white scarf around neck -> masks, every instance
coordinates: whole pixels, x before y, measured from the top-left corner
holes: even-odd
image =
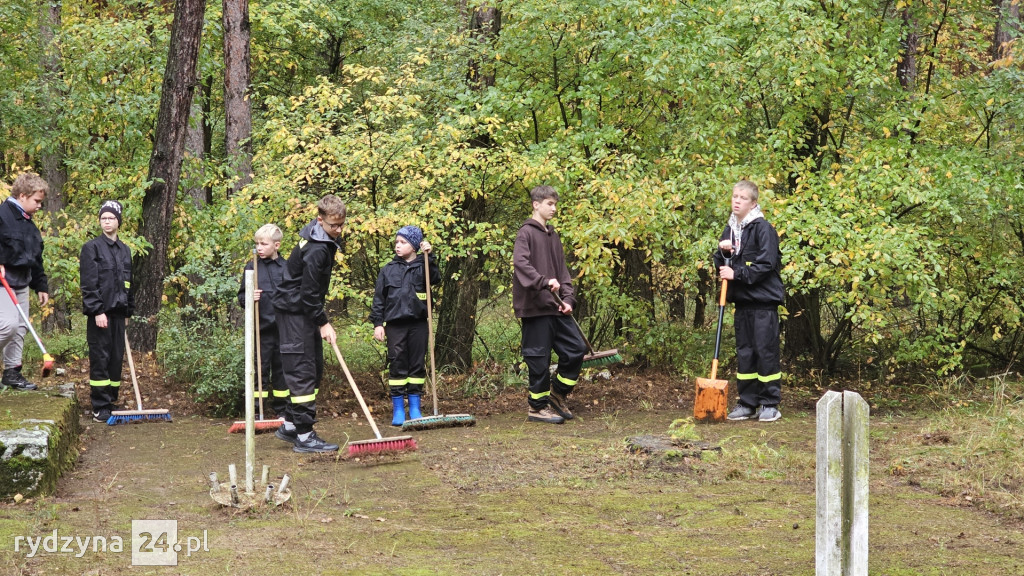
[[[728,224],[732,232],[733,256],[737,256],[740,252],[742,247],[742,232],[744,228],[757,219],[764,217],[759,205],[755,205],[745,217],[739,222],[735,214],[731,214],[729,219]]]

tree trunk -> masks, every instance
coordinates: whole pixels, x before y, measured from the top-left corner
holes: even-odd
[[[473,367],[472,349],[475,338],[477,319],[477,306],[480,295],[480,287],[482,268],[482,260],[477,254],[471,253],[466,255],[450,258],[444,268],[440,291],[443,296],[438,307],[438,319],[435,342],[438,366],[451,366],[463,372]],[[482,221],[485,217],[485,202],[482,195],[468,195],[461,204],[461,218],[466,221]]]
[[[200,209],[210,203],[212,199],[208,196],[206,188],[202,185],[205,178],[205,170],[202,164],[206,158],[205,125],[207,121],[204,108],[203,98],[194,98],[192,103],[185,146],[185,157],[192,161],[186,163],[183,167],[182,179],[190,183],[185,193],[190,197],[195,208]]]
[[[139,320],[129,325],[134,347],[144,352],[156,350],[158,327],[157,320],[163,294],[163,284],[167,269],[167,251],[188,126],[188,119],[195,86],[197,64],[205,9],[205,0],[178,0],[175,6],[168,57],[163,80],[159,113],[147,180],[148,184],[143,201],[143,219],[139,231],[152,246],[147,254],[138,256],[134,263],[136,314]]]
[[[786,307],[790,314],[784,325],[785,333],[786,352],[789,357],[794,359],[802,355],[808,355],[813,358],[815,365],[822,367],[826,356],[824,339],[821,332],[820,307],[819,294],[816,289],[807,294],[796,293],[787,295],[786,302]]]
[[[993,36],[993,41],[990,50],[990,57],[993,62],[1003,60],[1011,55],[1011,41],[1015,37],[1019,38],[1021,33],[1020,4],[1018,0],[992,0],[996,11],[996,23]]]
[[[54,41],[55,32],[61,29],[61,1],[43,2],[40,35],[43,51],[43,67],[45,93],[50,103],[46,108],[50,110],[60,110],[64,108],[60,103],[63,98],[61,87],[62,67]],[[62,214],[66,204],[64,188],[68,180],[67,172],[64,166],[64,152],[63,143],[59,137],[60,132],[56,125],[56,118],[52,118],[48,130],[53,136],[53,148],[43,153],[41,159],[43,177],[49,185],[50,190],[47,196],[46,209],[50,214],[50,234],[54,236],[58,235],[63,222]],[[43,319],[42,327],[44,332],[71,329],[69,302],[66,298],[52,298],[52,313],[47,315]],[[49,285],[50,295],[58,295],[61,291],[63,281],[61,277],[56,275],[50,278]]]
[[[909,8],[905,8],[901,14],[905,34],[901,40],[901,58],[897,65],[897,73],[899,82],[903,89],[912,95],[916,87],[917,73],[917,51],[919,47],[919,39],[916,22],[911,15]]]
[[[464,371],[473,367],[473,343],[475,339],[477,319],[477,307],[480,296],[480,286],[483,263],[479,254],[470,253],[465,256],[450,258],[445,267],[441,289],[442,299],[439,304],[436,343],[438,364],[442,366],[451,366]],[[475,8],[471,16],[465,17],[472,35],[481,41],[493,42],[497,37],[500,26],[500,11],[494,8],[483,6]],[[484,196],[467,194],[460,207],[461,218],[469,223],[483,221],[486,216],[486,202]],[[490,84],[472,80],[478,65],[471,61],[469,67],[470,86],[477,91],[494,84],[493,72],[489,77]],[[476,147],[486,147],[491,145],[489,138],[485,135],[471,138],[470,145]],[[465,16],[467,8],[465,0],[460,0],[460,6]]]
[[[239,191],[251,182],[252,162],[250,141],[252,129],[251,104],[247,93],[250,79],[250,28],[248,0],[223,0],[224,51],[225,65],[224,95],[225,103],[225,135],[227,160],[235,178],[229,192],[229,196]]]

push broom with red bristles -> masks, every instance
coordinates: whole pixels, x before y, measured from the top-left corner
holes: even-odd
[[[284,423],[284,418],[264,419],[261,351],[260,336],[258,325],[259,321],[259,301],[255,300],[254,293],[258,288],[258,255],[254,248],[253,253],[252,290],[247,289],[246,300],[246,315],[254,319],[250,328],[250,322],[246,323],[247,334],[255,334],[256,365],[255,369],[259,395],[258,399],[259,405],[258,419],[253,421],[253,428],[256,433],[275,431]],[[229,429],[229,433],[243,433],[246,429],[246,421],[235,421]],[[251,381],[247,379],[246,386],[251,388]],[[250,312],[250,302],[254,312]],[[249,277],[248,272],[245,277]]]
[[[408,451],[418,449],[415,440],[410,436],[401,436],[384,438],[381,434],[335,342],[331,342],[332,348],[369,424],[374,432],[376,439],[356,441],[349,441],[348,446],[348,457],[370,454],[374,455],[378,454]]]
[[[10,297],[21,318],[33,336],[43,355],[43,365],[41,373],[41,377],[48,377],[52,372],[54,365],[54,358],[48,354],[42,342],[25,313],[21,307],[14,292],[4,277],[0,274],[0,280]]]

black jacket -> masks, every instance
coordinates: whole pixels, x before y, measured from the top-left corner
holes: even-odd
[[[425,320],[427,316],[425,275],[423,268],[423,254],[408,262],[397,256],[383,267],[379,273],[369,319],[375,327],[383,325],[387,322],[410,320]],[[436,286],[440,279],[440,274],[434,258],[430,257],[430,265],[431,287]]]
[[[512,299],[515,315],[519,318],[549,315],[560,315],[557,304],[548,287],[549,279],[556,278],[560,285],[559,296],[566,303],[574,307],[576,302],[570,274],[566,265],[563,247],[559,235],[551,225],[544,226],[531,217],[521,225],[514,244],[513,259],[514,269]]]
[[[134,298],[132,286],[132,261],[131,250],[120,239],[112,241],[103,234],[82,245],[79,262],[83,312],[86,316],[94,316],[113,312],[129,318],[134,312]]]
[[[285,269],[285,260],[280,256],[275,259],[258,258],[258,277],[254,279],[258,287],[262,292],[259,302],[259,329],[266,329],[276,326],[273,299],[277,289],[283,280]],[[244,272],[254,268],[251,259],[244,268],[237,297],[240,306],[245,308],[245,292]]]
[[[780,276],[781,266],[781,254],[778,235],[772,225],[762,218],[758,218],[747,225],[743,230],[741,246],[738,254],[732,254],[730,266],[734,269],[735,277],[727,285],[727,300],[734,303],[737,307],[760,308],[773,308],[784,304],[785,292]],[[713,256],[717,266],[725,265],[725,257],[720,251],[716,251]],[[720,239],[731,239],[732,231],[727,225]]]
[[[49,293],[48,280],[43,268],[43,242],[41,234],[35,224],[13,200],[9,199],[0,203],[0,265],[5,266],[5,278],[10,286],[15,289],[27,286],[38,293]]]
[[[328,292],[333,264],[338,245],[315,219],[299,232],[300,240],[287,259],[284,276],[274,295],[273,301],[276,312],[304,315],[318,326],[323,326],[329,323],[325,310],[326,296]]]

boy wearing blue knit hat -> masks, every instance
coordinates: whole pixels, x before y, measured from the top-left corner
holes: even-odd
[[[427,298],[424,268],[425,261],[429,261],[430,278],[433,285],[440,281],[440,274],[434,258],[430,254],[432,250],[430,243],[423,240],[423,231],[416,226],[409,225],[397,230],[395,244],[395,257],[382,268],[377,279],[370,317],[370,321],[374,324],[374,339],[387,342],[389,367],[389,390],[393,405],[393,426],[401,426],[406,418],[405,403],[408,398],[409,419],[421,418],[420,404],[422,389],[426,379],[425,358],[428,343]],[[422,252],[422,257],[417,255],[418,250]]]

